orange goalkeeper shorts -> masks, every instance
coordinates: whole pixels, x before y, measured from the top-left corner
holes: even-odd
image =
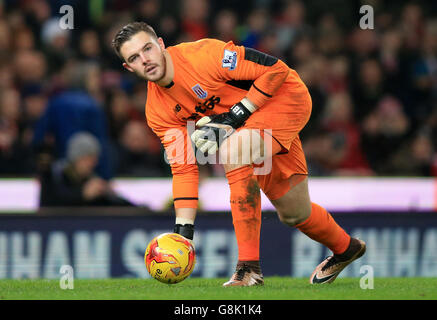
[[[257,174],[256,176],[260,187],[270,200],[277,200],[290,190],[290,177],[296,174],[307,175],[308,171],[306,161],[301,142],[298,135],[308,121],[310,117],[312,106],[311,98],[308,92],[306,91],[301,94],[293,97],[293,99],[281,96],[270,101],[250,117],[242,128],[251,129],[260,129],[261,136],[263,137],[270,132],[273,138],[283,148],[280,152],[275,154],[271,159],[271,170],[269,170],[270,165],[267,160],[258,165],[254,164],[254,168],[264,167],[263,174]]]

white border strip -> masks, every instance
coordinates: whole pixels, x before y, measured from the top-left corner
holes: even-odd
[[[310,178],[309,185],[311,200],[323,206],[330,211],[428,211],[437,210],[437,179],[431,178],[363,178]],[[159,211],[167,209],[172,197],[172,179],[129,179],[117,178],[112,182],[114,189],[122,195],[136,204],[148,206],[150,209]],[[0,212],[32,212],[38,209],[39,202],[39,184],[37,180],[31,179],[0,179]],[[229,187],[225,178],[211,178],[204,181],[199,188],[200,209],[207,211],[226,211],[230,210],[229,201]],[[273,206],[264,194],[262,194],[262,210],[274,210]]]

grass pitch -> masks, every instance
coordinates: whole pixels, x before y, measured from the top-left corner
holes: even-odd
[[[59,280],[0,280],[0,300],[437,300],[437,278],[374,278],[374,289],[360,289],[360,278],[339,278],[334,283],[325,285],[310,285],[307,279],[300,279],[285,277],[266,277],[264,286],[240,288],[223,288],[221,284],[229,279],[212,279],[190,278],[178,284],[172,285],[163,284],[153,279],[114,279],[92,280],[74,280],[74,289],[64,290],[60,288]]]

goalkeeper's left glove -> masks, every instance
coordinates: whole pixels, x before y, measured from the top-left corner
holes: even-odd
[[[246,97],[242,101],[232,106],[228,112],[212,116],[206,116],[201,118],[196,124],[197,129],[191,136],[192,141],[193,141],[198,149],[203,153],[208,152],[208,154],[215,154],[223,141],[232,134],[235,130],[244,125],[245,122],[256,109],[256,108]]]

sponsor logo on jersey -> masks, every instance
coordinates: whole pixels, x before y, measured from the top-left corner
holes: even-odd
[[[192,87],[192,89],[197,96],[201,99],[206,99],[206,98],[208,95],[207,91],[206,91],[198,84],[196,84],[196,85]]]
[[[182,120],[186,121],[189,120],[195,120],[201,117],[200,113],[201,114],[205,114],[208,111],[212,111],[215,107],[216,105],[220,103],[220,97],[214,95],[211,97],[203,102],[197,102],[197,104],[194,108],[196,112],[191,113],[191,115],[187,117],[182,117]]]
[[[235,51],[225,50],[224,51],[224,55],[222,61],[222,67],[225,68],[229,68],[229,70],[234,70],[236,66],[237,62],[237,54]]]

